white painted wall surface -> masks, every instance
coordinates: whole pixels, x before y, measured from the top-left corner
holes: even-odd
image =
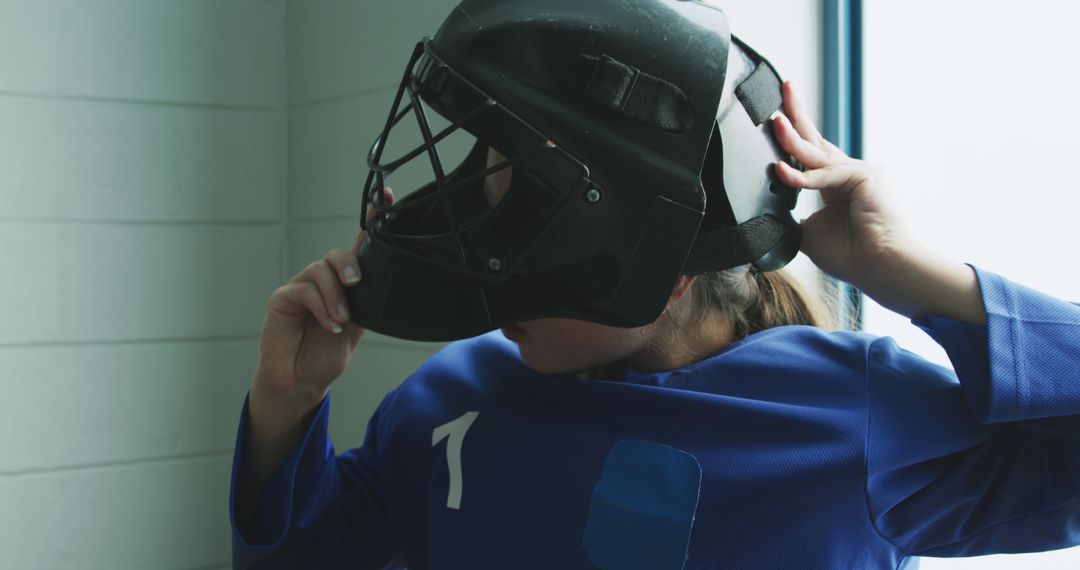
[[[253,369],[266,299],[285,274],[285,1],[0,0],[0,272],[0,567],[16,569],[224,568],[229,559],[228,478],[237,414]]]

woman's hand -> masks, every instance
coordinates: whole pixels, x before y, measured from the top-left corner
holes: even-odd
[[[335,248],[294,276],[270,296],[261,336],[261,356],[256,379],[278,389],[317,403],[322,400],[330,385],[345,369],[364,332],[362,328],[350,322],[344,288],[358,284],[361,277],[354,253],[340,248]]]
[[[772,127],[781,147],[807,168],[802,172],[783,162],[776,163],[776,176],[789,187],[820,191],[825,206],[800,223],[803,235],[800,248],[817,266],[834,277],[861,287],[877,272],[899,253],[916,246],[888,200],[888,182],[880,166],[850,157],[822,137],[803,107],[790,82],[783,84],[783,112],[774,117]]]
[[[357,261],[357,254],[365,238],[365,232],[360,232],[350,252],[337,247],[309,265],[271,295],[261,335],[261,357],[248,398],[248,417],[246,439],[237,488],[236,520],[241,533],[248,527],[262,489],[279,464],[296,446],[326,395],[331,384],[344,372],[364,332],[363,328],[351,322],[348,314],[345,288],[357,285],[362,277]],[[387,204],[393,203],[393,195],[388,188],[383,191]],[[372,208],[367,211],[369,220],[378,212]]]
[[[820,191],[825,206],[802,222],[801,250],[823,271],[862,290],[883,306],[912,319],[931,314],[983,325],[987,319],[976,274],[971,268],[937,254],[916,241],[907,231],[889,201],[887,180],[880,166],[850,157],[822,137],[802,106],[789,81],[783,84],[783,112],[773,119],[773,129],[782,147],[808,169],[802,172],[783,162],[776,164],[776,175],[787,186]]]
[[[270,298],[261,336],[261,356],[256,377],[259,388],[268,388],[281,395],[289,395],[306,404],[315,404],[323,399],[331,383],[343,373],[365,330],[350,320],[345,288],[357,285],[362,277],[356,256],[366,236],[361,231],[351,250],[335,248],[291,278],[288,283],[276,290]],[[385,189],[387,204],[394,202],[392,192]],[[368,211],[369,219],[378,212],[373,208]]]
[[[326,395],[330,385],[344,370],[364,331],[335,309],[345,299],[343,286],[356,285],[360,278],[355,256],[342,249],[333,249],[321,259],[311,264],[271,295],[261,335],[261,357],[248,397],[248,421],[236,495],[235,516],[241,533],[248,529],[261,491],[279,464],[296,446]]]

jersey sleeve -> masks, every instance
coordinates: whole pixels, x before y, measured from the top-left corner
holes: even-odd
[[[1051,550],[1080,544],[1080,308],[972,266],[977,275],[988,319],[987,325],[973,325],[934,315],[912,320],[945,349],[956,372],[936,365],[900,348],[889,336],[873,341],[868,352],[867,497],[871,520],[882,536],[906,554],[944,557]]]
[[[248,402],[246,397],[239,424],[233,463],[230,496],[230,519],[232,523],[233,569],[349,568],[383,568],[392,562],[396,550],[387,508],[384,504],[376,445],[378,425],[385,400],[370,420],[363,447],[336,455],[327,431],[330,402],[329,395],[322,403],[298,447],[285,458],[266,484],[258,500],[250,527],[241,535],[235,520],[238,474],[243,456],[248,418]]]

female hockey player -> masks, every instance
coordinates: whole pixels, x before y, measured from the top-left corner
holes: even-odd
[[[372,149],[362,232],[352,250],[333,249],[273,293],[263,329],[261,358],[240,419],[231,496],[235,568],[787,569],[902,568],[921,556],[958,556],[1054,549],[1080,544],[1080,309],[977,267],[945,259],[917,241],[888,206],[887,180],[876,166],[850,158],[820,136],[789,82],[781,84],[770,64],[728,32],[724,14],[704,3],[673,0],[464,0],[432,39],[417,45],[384,131]],[[345,369],[366,328],[405,338],[452,341],[386,397],[370,420],[363,447],[336,454],[327,436],[330,385]],[[830,329],[828,317],[780,269],[801,249],[819,268],[912,320],[945,348],[956,372],[924,361],[885,337]],[[437,148],[447,131],[432,133],[424,114],[431,109],[478,139],[464,163],[446,172]],[[383,184],[395,167],[417,158],[430,161],[435,181],[394,201]],[[411,111],[426,143],[386,164],[380,143]],[[789,215],[801,187],[819,192],[825,206],[800,224]]]

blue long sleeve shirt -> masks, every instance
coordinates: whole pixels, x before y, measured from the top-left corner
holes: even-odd
[[[533,373],[523,364],[514,345],[497,332],[452,344],[435,355],[382,401],[369,423],[363,447],[337,455],[327,435],[328,400],[322,403],[299,446],[286,458],[263,490],[251,527],[242,535],[233,523],[234,564],[236,568],[583,569],[887,569],[910,567],[918,555],[957,556],[1049,550],[1080,544],[1080,308],[975,267],[989,321],[979,326],[930,315],[913,321],[946,349],[955,372],[903,350],[891,338],[795,325],[768,329],[726,346],[720,353],[684,368],[658,373],[628,373],[622,382]],[[230,504],[234,504],[247,419],[245,400],[238,432]]]

